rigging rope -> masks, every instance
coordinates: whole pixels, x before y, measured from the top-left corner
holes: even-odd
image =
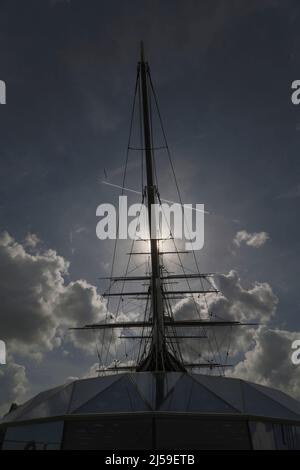
[[[162,118],[159,107],[158,98],[154,88],[150,72],[150,69],[148,69],[148,75],[150,86],[154,99],[157,113],[159,120],[168,157],[169,161],[177,192],[181,206],[183,207],[183,203],[181,194],[173,163],[170,149],[168,143],[164,127]],[[213,336],[216,346],[217,352],[221,360],[221,356],[219,347],[215,333],[213,331]],[[200,271],[197,259],[194,250],[192,251],[197,272],[200,275]],[[204,293],[204,299],[207,311],[209,314],[209,309],[207,299]],[[200,276],[200,283],[202,289],[204,291],[203,282]],[[225,370],[221,369],[224,376]]]

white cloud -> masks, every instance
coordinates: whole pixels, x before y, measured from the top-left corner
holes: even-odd
[[[25,238],[24,245],[27,247],[32,248],[36,248],[40,241],[39,237],[36,234],[30,233],[29,232]]]
[[[211,294],[206,295],[208,309],[214,316],[231,320],[235,319],[241,321],[252,321],[256,320],[269,321],[274,317],[276,310],[278,300],[271,287],[268,283],[261,283],[255,282],[251,287],[247,289],[242,286],[240,277],[235,270],[231,270],[228,274],[222,274],[215,276],[215,280],[220,292],[218,296]],[[194,303],[191,299],[185,299],[178,303],[175,309],[175,314],[177,318],[182,318],[192,315],[196,315]],[[207,316],[207,311],[206,304],[201,297],[197,302],[202,313],[202,315]]]
[[[247,380],[259,383],[268,386],[280,389],[300,400],[300,367],[293,365],[291,359],[292,351],[291,346],[294,340],[300,339],[300,333],[280,330],[269,330],[265,326],[256,331],[254,337],[255,345],[250,351],[246,352],[244,360],[238,363],[231,375]]]
[[[25,397],[29,386],[24,366],[17,364],[27,357],[40,359],[53,349],[62,346],[62,358],[66,355],[70,342],[74,347],[94,355],[94,337],[85,332],[76,331],[68,332],[69,327],[102,321],[106,315],[106,304],[98,294],[95,287],[83,280],[66,283],[65,276],[68,272],[69,264],[65,259],[52,250],[32,254],[26,250],[26,246],[16,242],[7,232],[0,236],[0,294],[1,298],[0,323],[1,339],[6,341],[9,353],[8,365],[0,369],[0,399],[1,411],[7,411],[11,402],[16,401],[20,402]],[[299,390],[299,373],[290,361],[292,339],[300,339],[296,333],[279,331],[268,331],[265,327],[235,328],[231,339],[231,357],[238,363],[232,374],[254,381],[281,388],[296,396]],[[247,289],[243,286],[237,272],[231,270],[228,274],[217,276],[216,283],[223,294],[207,296],[207,305],[201,297],[196,301],[202,317],[208,317],[207,307],[214,319],[238,320],[245,322],[260,321],[267,325],[275,316],[278,300],[268,283],[255,283]],[[228,328],[216,328],[214,334],[209,333],[209,341],[204,340],[201,349],[203,359],[214,357],[210,349],[215,349],[216,342],[220,345],[228,344]],[[185,299],[177,304],[174,314],[178,318],[189,318],[198,316],[191,299]],[[199,359],[199,347],[190,342],[183,350],[184,355],[192,360]],[[112,340],[117,357],[121,357],[120,340],[110,333],[103,338],[100,334],[99,339],[104,342]],[[134,318],[134,313],[120,313],[119,320]],[[99,366],[95,364],[87,374],[94,375]],[[112,356],[108,356],[108,362],[112,361]],[[195,346],[195,350],[191,352],[191,346]],[[44,357],[45,365],[48,357]]]
[[[106,316],[106,304],[97,293],[96,287],[89,284],[83,280],[78,280],[67,285],[60,293],[54,309],[54,313],[56,317],[61,319],[61,324],[71,327],[94,323],[98,323],[105,320]],[[92,354],[95,352],[94,337],[92,342],[89,333],[78,330],[68,333],[68,339],[72,342],[74,346]],[[101,342],[105,341],[115,340],[115,333],[108,332],[107,334],[101,334]]]
[[[27,248],[32,249],[32,242],[37,239],[34,234],[30,234],[29,243],[25,239],[24,244],[17,243],[6,231],[0,237],[0,338],[6,342],[8,353],[7,365],[0,368],[0,412],[7,411],[10,403],[16,400],[20,402],[24,398],[28,383],[26,377],[25,366],[16,364],[15,357],[20,363],[27,364],[31,360],[35,360],[47,362],[45,355],[54,349],[62,346],[62,356],[64,357],[69,344],[89,354],[95,354],[95,337],[91,337],[88,333],[79,331],[69,332],[69,327],[78,326],[103,320],[106,314],[106,302],[98,295],[95,287],[83,280],[66,283],[64,278],[68,272],[69,262],[52,250],[36,253],[28,252]],[[105,342],[116,337],[106,336],[100,339]]]
[[[64,287],[64,278],[69,266],[68,262],[51,250],[46,251],[41,254],[31,254],[26,251],[26,247],[16,242],[7,232],[0,236],[0,283],[1,305],[0,327],[1,335],[6,342],[11,353],[31,354],[40,355],[44,352],[52,349],[55,342],[58,320],[53,314],[53,308],[61,291]]]
[[[218,320],[239,321],[249,323],[253,323],[260,322],[269,323],[275,316],[278,299],[272,290],[271,286],[267,283],[255,283],[247,289],[242,286],[238,273],[235,271],[231,271],[226,275],[220,275],[216,276],[216,282],[220,291],[219,295],[210,294],[206,296],[206,303],[202,297],[196,300],[197,306],[202,318],[207,318],[209,313],[214,320]],[[218,360],[226,358],[227,349],[230,343],[230,358],[233,359],[253,347],[254,336],[257,326],[248,326],[246,327],[237,327],[232,331],[226,327],[220,327],[205,331],[208,335],[209,341],[204,340],[201,344],[201,351],[204,359],[217,359],[211,351],[216,349],[216,345],[222,346],[221,355]],[[196,312],[195,303],[190,299],[185,299],[178,303],[174,311],[176,318],[198,318],[199,313]],[[195,360],[196,357],[190,349],[191,344],[188,344],[184,352],[190,360]],[[199,346],[197,349],[197,355],[199,352]]]
[[[245,230],[244,230],[237,232],[237,233],[234,239],[234,244],[239,247],[244,243],[249,247],[258,248],[262,247],[270,237],[269,236],[267,232],[250,233]]]
[[[0,416],[8,412],[10,407],[13,402],[22,402],[25,398],[28,387],[28,381],[26,376],[25,367],[15,363],[11,362],[11,358],[8,358],[8,364],[0,367]]]
[[[209,342],[201,344],[203,358],[213,359],[208,343],[222,345],[221,359],[226,359],[227,347],[230,341],[230,359],[236,364],[230,375],[264,385],[280,389],[300,400],[300,367],[292,364],[291,357],[293,352],[292,345],[294,340],[300,339],[300,333],[281,330],[269,329],[268,326],[275,317],[278,300],[271,287],[268,283],[256,283],[248,289],[244,288],[236,271],[231,271],[226,275],[219,275],[216,280],[222,294],[218,296],[212,295],[207,296],[208,309],[215,319],[236,320],[244,322],[260,322],[262,326],[235,328],[229,341],[228,328],[215,328],[213,334],[209,333]],[[196,317],[195,307],[192,301],[185,299],[178,304],[175,313],[178,318],[187,318]],[[184,351],[187,358],[193,362],[200,358],[188,345]],[[207,317],[207,309],[204,302],[196,299],[203,317]]]
[[[82,280],[77,281],[66,284],[64,278],[68,271],[69,263],[54,251],[49,250],[36,254],[29,253],[24,245],[18,243],[7,233],[0,235],[0,285],[1,307],[0,325],[1,339],[5,340],[10,353],[40,358],[47,352],[60,346],[69,327],[100,321],[105,315],[105,302],[98,295],[95,287]],[[71,334],[67,336],[76,346],[89,350],[84,341],[80,341],[80,335]]]

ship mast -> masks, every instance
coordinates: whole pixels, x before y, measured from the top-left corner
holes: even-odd
[[[141,290],[133,291],[109,292],[102,297],[120,296],[122,299],[127,296],[143,299],[149,295],[151,300],[149,317],[143,321],[119,321],[91,324],[70,329],[75,330],[92,330],[123,329],[127,328],[142,329],[142,334],[128,337],[123,335],[122,338],[136,339],[142,341],[146,339],[150,340],[146,349],[135,365],[124,365],[109,367],[98,371],[102,372],[116,370],[128,370],[160,372],[173,371],[185,372],[190,368],[218,368],[222,370],[231,365],[208,361],[197,363],[188,363],[183,361],[177,339],[207,339],[207,328],[216,327],[256,326],[256,323],[244,323],[237,321],[210,318],[195,320],[196,319],[176,320],[170,312],[170,299],[177,299],[187,295],[204,295],[208,293],[218,293],[217,289],[209,282],[209,277],[213,274],[192,273],[175,274],[165,273],[160,262],[160,255],[179,254],[178,250],[174,251],[159,251],[156,226],[154,206],[160,198],[154,179],[153,167],[154,155],[151,114],[149,98],[153,89],[149,66],[145,60],[143,42],[141,42],[140,62],[138,62],[137,83],[140,87],[141,94],[140,98],[142,124],[144,139],[144,151],[146,167],[146,181],[145,194],[147,198],[149,229],[150,252],[129,254],[149,254],[151,260],[150,273],[144,276],[117,276],[101,279],[109,279],[111,283],[138,281],[149,281],[149,287],[148,294]],[[200,290],[191,288],[188,283],[188,290],[168,290],[167,285],[170,281],[186,281],[200,278],[201,286]],[[177,335],[177,328],[200,331],[198,335],[194,333],[190,337],[189,334]],[[202,280],[208,281],[208,289],[203,288]],[[173,346],[176,341],[178,352]]]
[[[144,57],[144,45],[141,41],[141,54],[139,66],[141,81],[142,101],[143,123],[145,151],[147,184],[146,188],[149,226],[149,232],[151,255],[151,281],[150,286],[153,321],[153,331],[152,342],[149,356],[145,362],[141,367],[150,367],[157,371],[165,370],[165,340],[163,316],[163,303],[161,286],[160,281],[160,264],[157,241],[155,231],[154,211],[151,210],[156,203],[156,188],[154,184],[153,169],[153,153],[151,135],[148,96],[149,96],[148,83],[149,66]]]

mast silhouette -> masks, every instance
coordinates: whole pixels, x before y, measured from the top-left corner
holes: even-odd
[[[160,255],[177,254],[181,251],[159,251],[156,224],[152,209],[153,205],[160,201],[158,190],[154,182],[153,165],[154,158],[152,145],[153,141],[149,97],[153,89],[149,66],[145,59],[143,42],[141,42],[140,59],[138,63],[137,82],[140,86],[141,94],[141,107],[144,142],[144,149],[146,168],[146,183],[145,192],[147,203],[149,227],[150,252],[140,253],[133,252],[128,254],[149,254],[151,260],[150,273],[143,276],[117,276],[101,279],[108,279],[112,282],[149,281],[148,293],[144,291],[132,292],[116,292],[103,294],[103,297],[118,296],[128,296],[148,300],[149,295],[151,300],[149,318],[142,321],[121,321],[92,324],[77,328],[71,330],[98,330],[132,328],[137,329],[142,328],[142,334],[133,336],[122,336],[122,338],[138,339],[139,341],[150,340],[147,347],[136,365],[124,365],[108,367],[104,370],[128,370],[160,372],[175,371],[187,372],[187,368],[218,368],[222,369],[231,365],[214,362],[185,363],[182,358],[178,340],[191,338],[208,339],[206,328],[213,327],[257,326],[257,323],[243,323],[238,321],[212,320],[211,318],[201,319],[174,320],[170,303],[170,299],[179,299],[186,294],[194,294],[219,293],[208,280],[209,288],[194,289],[171,291],[165,288],[170,279],[182,280],[197,279],[208,279],[212,274],[195,273],[191,274],[173,274],[165,273],[160,262]],[[189,328],[189,333],[184,335],[177,333],[176,328]],[[192,328],[202,328],[201,334],[190,334]]]
[[[139,66],[141,80],[142,102],[143,124],[146,166],[146,174],[147,184],[146,188],[149,226],[149,232],[151,256],[151,279],[150,283],[151,303],[153,322],[152,340],[148,357],[138,366],[138,370],[152,370],[158,372],[175,368],[174,362],[175,358],[171,357],[166,348],[165,342],[164,319],[164,311],[160,276],[161,271],[156,234],[156,229],[153,208],[156,203],[156,193],[157,189],[154,184],[153,167],[153,154],[150,124],[149,105],[148,101],[149,91],[149,67],[144,56],[144,45],[142,40],[141,45],[141,54]],[[180,364],[177,364],[177,370]]]

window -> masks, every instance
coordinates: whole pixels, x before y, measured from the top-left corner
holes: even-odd
[[[219,419],[209,419],[194,417],[185,417],[163,418],[161,417],[157,419],[157,449],[204,450],[217,449],[221,450],[224,449],[247,450],[251,448],[247,424],[246,421]]]
[[[58,450],[61,448],[61,444],[63,431],[63,422],[52,422],[50,423],[31,424],[20,426],[11,426],[7,428],[5,435],[2,450]]]
[[[111,450],[116,449],[120,450],[125,449],[152,449],[152,422],[151,418],[137,417],[133,416],[129,418],[118,416],[120,417],[112,417],[108,418],[102,417],[96,420],[74,421],[65,422],[65,436],[63,449],[68,450],[76,449],[81,450]]]

